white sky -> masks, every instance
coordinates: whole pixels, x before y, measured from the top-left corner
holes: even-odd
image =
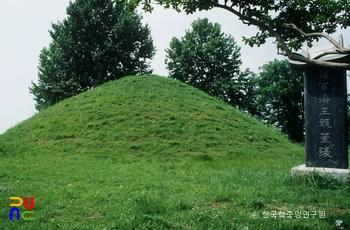
[[[28,89],[31,85],[31,81],[37,82],[37,69],[40,50],[51,42],[51,38],[48,32],[51,28],[51,22],[55,23],[62,20],[66,17],[66,8],[69,4],[69,0],[19,0],[15,1],[5,0],[0,0],[0,29],[1,33],[0,40],[0,134],[24,120],[34,115],[36,111],[34,107],[35,103],[33,96]],[[250,48],[242,43],[242,36],[248,37],[257,33],[255,28],[244,25],[232,14],[221,9],[214,9],[210,11],[201,12],[191,15],[179,14],[173,10],[165,10],[161,7],[156,7],[152,14],[142,12],[144,19],[143,21],[149,24],[157,51],[156,55],[152,62],[153,73],[158,75],[167,76],[167,71],[164,63],[165,57],[165,53],[164,49],[168,48],[171,40],[174,36],[179,38],[185,34],[185,30],[189,29],[192,22],[198,18],[208,17],[210,21],[219,23],[222,27],[222,31],[233,36],[238,44],[241,48],[242,69],[249,68],[255,72],[258,72],[258,68],[264,64],[276,58],[280,59],[284,58],[276,55],[276,49],[271,40],[261,47]],[[344,37],[345,44],[350,44],[350,31],[346,30],[334,35],[337,36],[342,33]]]

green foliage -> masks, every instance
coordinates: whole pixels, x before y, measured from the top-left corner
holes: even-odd
[[[241,63],[240,56],[240,47],[238,47],[232,36],[222,33],[219,23],[210,23],[207,18],[199,19],[193,22],[191,30],[187,30],[185,36],[179,39],[174,37],[170,44],[170,48],[166,50],[167,54],[165,62],[169,71],[169,76],[193,86],[213,96],[218,97],[238,108],[244,109],[249,105],[248,96],[249,92],[246,89],[252,74],[249,70],[241,73],[240,68]]]
[[[256,108],[255,115],[260,119],[270,124],[276,125],[283,133],[287,134],[290,139],[301,143],[304,139],[304,115],[303,84],[303,72],[301,71],[291,69],[287,60],[281,61],[275,60],[264,65],[261,67],[259,75],[254,81],[256,85]]]
[[[294,60],[297,60],[311,64],[325,66],[337,66],[343,68],[350,68],[346,63],[329,63],[296,55],[293,51],[299,50],[306,41],[310,47],[313,41],[318,41],[321,36],[331,41],[327,35],[335,32],[337,28],[346,28],[350,26],[350,1],[346,0],[297,0],[279,1],[267,0],[261,1],[251,0],[245,1],[227,0],[223,1],[215,0],[155,0],[155,2],[166,7],[171,7],[179,11],[184,11],[189,14],[199,11],[212,9],[213,7],[224,9],[237,16],[244,24],[256,26],[259,30],[257,34],[249,38],[243,37],[243,41],[251,46],[259,46],[265,43],[268,38],[274,38],[276,41],[276,46],[281,49],[283,54]],[[151,0],[133,0],[127,1],[130,8],[134,8],[141,3],[143,4],[143,9],[147,11],[152,11]],[[350,49],[343,47],[340,52],[350,54]]]
[[[52,40],[48,48],[43,48],[40,54],[39,65],[39,74],[38,84],[33,83],[30,92],[35,96],[36,104],[36,109],[39,111],[67,98],[93,88],[105,82],[123,77],[123,76],[150,73],[148,60],[152,58],[155,53],[155,50],[148,26],[143,26],[141,22],[141,17],[135,13],[127,11],[124,5],[119,2],[114,4],[108,0],[77,0],[70,3],[67,9],[67,13],[68,17],[61,22],[53,23],[50,33]]]
[[[341,220],[348,224],[350,214],[349,185],[319,186],[290,181],[290,169],[304,161],[304,147],[290,142],[276,130],[242,113],[223,102],[177,80],[153,76],[134,76],[107,83],[58,103],[10,129],[0,136],[0,143],[7,156],[0,159],[0,186],[4,187],[0,194],[0,229],[214,229],[335,229],[335,220]],[[9,221],[9,196],[35,196],[35,221]],[[326,211],[326,218],[265,218],[261,215],[265,211]],[[257,220],[251,218],[254,211],[261,217]]]
[[[348,144],[350,144],[350,94],[348,94],[347,97],[347,111],[348,117],[347,115],[348,119],[347,121],[348,133]]]

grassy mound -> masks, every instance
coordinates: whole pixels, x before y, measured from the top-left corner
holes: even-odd
[[[268,128],[262,124],[227,105],[223,102],[187,85],[175,80],[155,76],[149,77],[127,77],[118,81],[110,82],[64,101],[32,117],[6,132],[1,138],[1,143],[5,143],[3,154],[11,155],[33,153],[46,153],[49,148],[50,154],[69,153],[92,154],[98,157],[119,157],[126,154],[147,155],[176,155],[191,156],[196,154],[223,155],[245,155],[258,150],[263,153],[279,152],[285,154],[292,154],[295,150],[293,145],[272,128]]]
[[[247,226],[251,229],[300,229],[333,228],[335,219],[340,219],[347,225],[350,203],[348,196],[348,188],[329,182],[321,182],[317,179],[301,183],[290,181],[290,168],[304,162],[304,148],[290,142],[277,131],[227,105],[221,101],[178,81],[157,76],[125,77],[126,78],[111,82],[61,102],[21,123],[0,136],[0,203],[5,205],[0,206],[0,229],[201,229],[241,229]],[[9,221],[9,196],[35,196],[35,221]],[[289,211],[318,212],[325,211],[328,218],[287,218],[269,216],[268,213]]]

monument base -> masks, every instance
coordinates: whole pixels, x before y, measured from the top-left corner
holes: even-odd
[[[343,183],[349,183],[350,181],[350,169],[329,168],[313,167],[308,167],[304,164],[292,168],[291,173],[292,171],[292,178],[298,178],[307,176],[311,174],[316,174],[324,178],[329,179],[335,179],[340,182]]]

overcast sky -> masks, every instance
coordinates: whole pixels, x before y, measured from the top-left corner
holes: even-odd
[[[66,8],[69,4],[69,0],[19,0],[15,1],[7,0],[0,0],[0,64],[0,134],[4,132],[9,128],[34,115],[36,111],[34,107],[35,103],[33,96],[28,89],[31,85],[31,81],[37,82],[37,69],[40,51],[43,47],[48,45],[51,41],[48,31],[51,27],[51,22],[55,22],[63,20],[66,16]],[[217,8],[207,12],[201,12],[191,15],[179,14],[173,10],[166,10],[157,6],[152,14],[142,12],[144,18],[144,22],[149,24],[157,51],[156,55],[152,62],[152,66],[155,74],[167,76],[167,71],[164,64],[165,54],[164,49],[168,48],[171,40],[174,36],[179,38],[185,34],[185,30],[189,29],[192,22],[198,18],[208,17],[211,22],[216,22],[221,24],[223,32],[230,34],[234,37],[237,43],[241,48],[242,69],[249,68],[257,73],[259,67],[275,58],[282,59],[283,57],[276,55],[276,48],[270,39],[265,46],[257,48],[251,48],[242,43],[242,36],[248,37],[257,33],[256,28],[243,25],[233,14]],[[333,36],[338,36],[341,32],[344,36],[345,45],[350,43],[350,30],[342,31]]]

